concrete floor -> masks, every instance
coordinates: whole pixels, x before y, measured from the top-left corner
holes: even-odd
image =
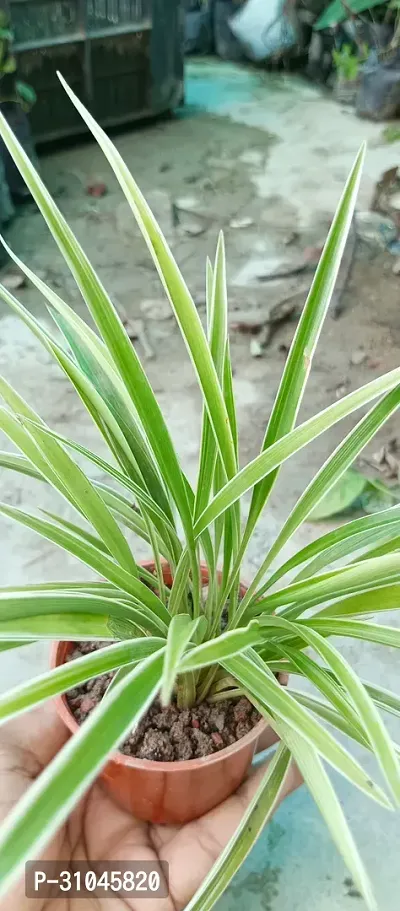
[[[212,251],[219,226],[226,227],[230,289],[234,310],[257,305],[262,313],[279,290],[271,286],[262,296],[249,266],[281,257],[286,235],[294,229],[301,237],[300,246],[318,242],[328,225],[350,167],[362,139],[368,139],[369,147],[359,206],[367,209],[376,179],[398,160],[398,146],[389,146],[381,141],[381,126],[358,121],[351,112],[323,96],[319,90],[293,78],[261,76],[240,68],[203,61],[188,66],[186,109],[177,120],[119,136],[117,143],[160,219],[193,291],[201,292],[205,254]],[[358,899],[347,895],[346,871],[305,788],[285,802],[221,902],[221,911],[241,907],[250,892],[253,911],[306,911],[350,911]],[[141,317],[140,301],[160,294],[135,229],[128,228],[126,208],[99,154],[86,143],[43,159],[42,171],[50,188],[59,192],[61,208],[82,240],[108,288],[130,317]],[[388,253],[373,259],[361,251],[347,292],[345,315],[336,323],[328,319],[302,411],[302,418],[327,405],[344,379],[350,390],[376,375],[364,366],[349,370],[352,349],[361,342],[379,363],[376,374],[397,365],[400,325],[397,282]],[[63,379],[25,329],[8,313],[1,309],[0,368],[51,425],[93,447],[97,438]],[[198,448],[198,398],[195,382],[174,327],[169,323],[147,328],[158,357],[148,362],[148,369],[189,476],[195,474]],[[376,888],[380,908],[397,911],[400,881],[396,848],[400,830],[399,815],[385,813],[338,779],[337,789]],[[249,359],[248,338],[232,335],[243,461],[256,454],[283,365],[279,345],[289,342],[295,326],[285,324],[262,360]],[[24,530],[2,523],[2,585],[60,578],[82,578],[85,571]],[[258,529],[247,557],[248,573],[259,563],[263,551],[311,474],[343,436],[344,428],[336,428],[309,451],[295,458]],[[13,247],[80,308],[80,302],[38,216],[33,211],[14,224],[10,236]],[[357,671],[367,678],[398,690],[400,674],[395,652],[352,643],[343,649]],[[36,645],[1,657],[0,691],[40,671],[47,663],[47,646]],[[206,233],[196,239],[175,232],[170,223],[170,198],[196,196],[196,206],[210,218]],[[5,474],[0,477],[0,497],[8,502],[52,508],[52,493]],[[109,190],[103,201],[90,202],[82,190],[88,178],[105,176]],[[229,221],[236,215],[250,215],[256,224],[249,232],[229,230]],[[23,289],[20,298],[36,312],[40,306],[32,289]],[[308,524],[295,539],[297,546],[321,530]],[[395,417],[381,435],[382,441],[400,432],[399,421]]]

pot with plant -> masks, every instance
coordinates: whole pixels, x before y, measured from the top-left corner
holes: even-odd
[[[285,788],[291,757],[295,760],[361,893],[371,908],[375,907],[370,884],[327,770],[331,767],[384,808],[400,802],[399,747],[391,739],[380,712],[400,713],[400,697],[360,679],[331,641],[336,635],[399,648],[400,630],[371,620],[372,613],[398,608],[400,603],[399,506],[355,520],[321,536],[282,561],[281,550],[400,403],[400,367],[370,382],[300,424],[297,417],[353,215],[363,158],[361,149],[346,185],[297,329],[259,454],[249,464],[239,467],[238,431],[228,334],[224,242],[220,237],[215,262],[206,269],[207,322],[204,328],[186,285],[154,217],[114,145],[65,83],[64,87],[107,157],[140,227],[191,358],[203,400],[202,430],[197,485],[192,487],[181,466],[161,410],[135,350],[101,281],[3,117],[0,132],[68,265],[91,315],[91,326],[8,248],[9,254],[43,296],[58,331],[42,325],[4,286],[0,296],[32,331],[69,380],[110,451],[106,458],[53,431],[5,379],[1,380],[0,428],[20,452],[0,452],[0,465],[51,486],[72,508],[71,520],[58,511],[43,515],[2,502],[0,514],[37,532],[95,571],[94,582],[54,582],[0,589],[0,637],[2,650],[42,638],[56,641],[50,671],[0,696],[1,722],[55,697],[71,738],[10,813],[0,833],[0,884],[5,892],[23,864],[47,843],[98,775],[121,804],[147,820],[179,821],[194,818],[235,790],[244,777],[263,726],[271,726],[281,742],[235,834],[189,905],[208,909],[220,895],[253,844]],[[242,584],[242,559],[284,462],[337,422],[368,405],[368,409],[304,490],[248,586]],[[384,786],[378,785],[341,741],[342,732],[373,755],[382,774]],[[153,555],[150,563],[137,563],[125,533],[133,532],[147,542]],[[102,472],[108,482],[89,479],[91,465]],[[250,492],[250,505],[242,527],[242,500]],[[292,687],[283,687],[278,674],[291,674]],[[298,688],[301,677],[317,691]]]
[[[358,74],[359,86],[356,95],[356,111],[359,116],[375,120],[383,120],[398,117],[400,112],[400,0],[387,0],[383,3],[378,0],[350,0],[346,2],[339,0],[332,0],[318,19],[315,26],[317,32],[324,29],[343,30],[357,48],[369,47],[368,55],[361,54],[361,66]],[[344,60],[345,66],[352,65],[350,61]]]

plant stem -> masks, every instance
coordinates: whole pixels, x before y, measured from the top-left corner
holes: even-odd
[[[182,710],[191,708],[195,705],[196,699],[196,686],[194,672],[189,672],[178,677],[177,686],[177,703],[178,709]]]

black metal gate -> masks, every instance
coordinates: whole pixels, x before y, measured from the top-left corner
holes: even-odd
[[[178,103],[183,93],[182,0],[8,0],[20,78],[32,84],[37,94],[37,101],[30,116],[35,137],[40,140],[47,140],[84,131],[82,121],[60,85],[56,74],[59,69],[70,85],[104,126],[116,125],[168,110]]]

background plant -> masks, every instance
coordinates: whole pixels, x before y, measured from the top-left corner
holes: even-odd
[[[23,81],[16,78],[17,64],[14,54],[12,53],[13,33],[10,28],[10,23],[9,18],[5,11],[0,10],[0,103],[10,102],[19,103],[27,113],[36,101],[36,94],[33,88]]]
[[[6,246],[10,256],[42,294],[56,329],[43,326],[6,288],[0,287],[1,297],[32,331],[72,384],[109,451],[108,459],[53,431],[5,379],[0,379],[0,427],[18,451],[0,453],[0,466],[48,484],[72,507],[74,519],[42,511],[38,515],[3,502],[0,513],[37,532],[95,571],[99,581],[50,583],[0,589],[0,649],[8,649],[38,639],[109,640],[109,646],[47,673],[0,696],[0,722],[109,670],[118,672],[104,700],[24,796],[0,832],[0,884],[5,891],[27,857],[36,855],[98,774],[110,753],[138,722],[159,692],[164,703],[175,693],[182,706],[207,698],[216,701],[246,693],[283,741],[240,828],[190,904],[191,909],[209,908],[218,899],[272,812],[292,756],[298,764],[354,880],[371,909],[375,906],[371,887],[325,766],[331,766],[385,808],[400,801],[399,747],[390,739],[380,710],[400,715],[399,697],[358,677],[329,640],[336,635],[400,647],[399,630],[370,621],[372,612],[399,608],[400,568],[400,506],[355,520],[319,538],[282,563],[280,551],[400,403],[400,367],[365,385],[299,425],[297,417],[353,215],[364,153],[361,149],[348,180],[293,341],[259,455],[241,469],[238,462],[238,435],[228,334],[224,241],[220,236],[214,265],[207,263],[207,327],[203,327],[189,291],[150,210],[116,148],[64,82],[65,89],[102,148],[122,188],[143,235],[192,360],[204,401],[197,487],[193,490],[183,471],[161,411],[142,366],[109,297],[81,247],[5,121],[0,117],[0,132],[69,267],[93,321],[90,326]],[[306,488],[266,554],[243,599],[239,593],[240,568],[249,542],[285,461],[343,418],[368,405],[368,409]],[[343,732],[375,756],[390,798],[335,735]],[[145,539],[153,552],[156,578],[136,562],[126,535],[131,531]],[[274,675],[281,670],[293,674],[294,688],[282,689]],[[92,480],[80,465],[102,469],[108,483]],[[169,589],[163,582],[162,559],[172,566],[173,584]],[[313,684],[316,695],[296,689],[298,676]],[[241,499],[251,491],[250,505],[242,530]],[[206,593],[201,586],[200,560],[205,560],[209,581]]]
[[[339,49],[335,48],[332,53],[333,62],[339,74],[347,81],[353,81],[357,79],[361,62],[365,61],[368,55],[368,49],[366,44],[362,52],[359,48],[355,52],[350,44],[346,43]]]

